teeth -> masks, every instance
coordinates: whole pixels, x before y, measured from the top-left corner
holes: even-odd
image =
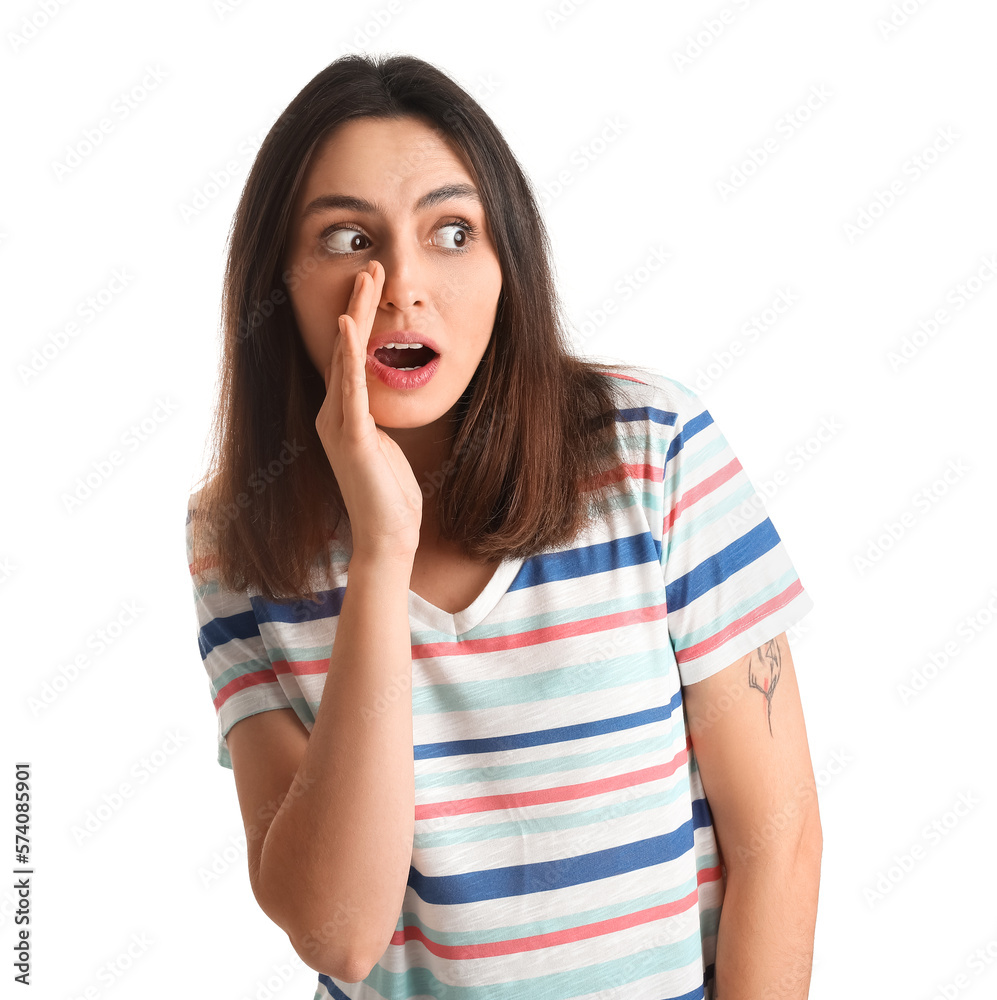
[[[389,343],[382,345],[385,348],[416,349],[425,346],[420,343]]]
[[[412,371],[416,370],[421,366],[414,366],[410,367],[402,367],[396,368],[393,370],[400,371]]]

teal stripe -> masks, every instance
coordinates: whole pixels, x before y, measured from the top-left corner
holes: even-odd
[[[683,968],[701,959],[702,953],[701,935],[698,929],[684,940],[598,964],[551,974],[527,977],[486,987],[489,1000],[520,1000],[524,997],[542,997],[546,1000],[567,1000],[572,997],[592,994],[638,981],[655,973]],[[477,985],[459,986],[442,983],[426,968],[414,968],[401,973],[390,973],[377,964],[364,982],[384,996],[396,997],[418,995],[445,997],[449,1000],[474,1000],[481,997],[482,987]],[[542,963],[543,950],[523,953],[519,961],[534,959]],[[701,984],[700,980],[689,985],[690,990]]]
[[[704,938],[716,937],[718,930],[722,907],[718,906],[702,910],[700,914],[701,935]]]
[[[671,548],[675,549],[679,544],[684,543],[711,524],[715,522],[732,510],[741,506],[755,495],[755,491],[750,483],[746,483],[729,496],[721,500],[714,499],[712,506],[697,513],[693,519],[687,519],[685,514],[680,515],[681,527],[673,526],[670,541]]]
[[[642,506],[653,515],[648,519],[658,524],[658,530],[657,534],[660,535],[660,530],[663,519],[663,502],[661,492],[655,492],[644,490],[641,495]]]
[[[667,546],[662,545],[659,558],[662,568],[666,569],[671,553],[709,526],[749,500],[755,495],[755,489],[747,482],[723,501],[714,501],[712,506],[698,513],[696,517],[689,520],[683,514],[672,527]]]
[[[213,700],[217,696],[221,689],[235,678],[254,673],[270,673],[276,679],[269,661],[260,659],[252,659],[228,667],[216,678],[209,678]],[[207,659],[211,660],[210,652]]]
[[[289,703],[302,723],[308,722],[314,724],[315,718],[315,712],[310,702],[303,697],[293,696],[295,697],[286,696]]]
[[[396,931],[402,931],[407,927],[418,927],[429,940],[447,947],[471,945],[478,943],[492,943],[558,932],[576,927],[629,915],[648,908],[665,905],[684,898],[697,887],[695,879],[690,879],[675,887],[570,915],[491,929],[483,928],[476,930],[447,932],[426,924],[413,912],[407,910],[402,912],[396,925]]]
[[[462,639],[502,638],[560,625],[584,623],[594,618],[635,610],[642,610],[660,604],[660,592],[643,592],[584,605],[573,605],[568,609],[563,608],[497,623],[483,624],[462,635]],[[448,642],[453,645],[458,641],[454,636],[428,628],[414,633],[414,641],[421,643]],[[591,637],[610,636],[613,631],[607,627],[601,632],[584,633]],[[575,582],[574,580],[558,581],[563,586]],[[610,572],[619,573],[621,567]]]
[[[427,849],[506,838],[522,838],[532,834],[571,829],[604,822],[608,820],[642,813],[648,810],[662,808],[681,798],[690,794],[688,779],[684,775],[671,790],[644,796],[581,812],[520,821],[494,823],[484,826],[449,829],[436,833],[416,834],[413,847]]]
[[[416,687],[412,693],[414,715],[484,710],[497,707],[545,701],[597,691],[616,689],[641,681],[653,680],[666,681],[672,674],[673,657],[670,650],[655,649],[638,653],[629,653],[588,663],[567,666],[516,677],[504,677]]]
[[[590,509],[595,509],[604,513],[625,510],[638,505],[638,498],[631,492],[623,492],[625,488],[624,484],[619,483],[616,490],[607,496],[601,496],[596,503],[590,505]]]
[[[289,665],[301,661],[330,660],[332,652],[332,643],[329,644],[309,647],[291,646],[269,646],[271,661],[286,660]]]
[[[752,498],[756,492],[749,481],[728,497],[721,500],[714,499],[712,506],[698,513],[695,519],[687,520],[687,516],[683,513],[675,524],[681,523],[681,527],[676,528],[673,523],[672,532],[673,546],[679,542],[686,541],[703,527],[717,520],[734,508],[739,506]],[[644,491],[642,495],[642,504],[664,519],[662,494]]]
[[[220,589],[218,581],[213,579],[206,583],[201,585],[193,584],[193,592],[196,598],[199,599],[218,593]]]
[[[618,425],[617,439],[622,443],[621,452],[625,453],[629,450],[628,458],[635,462],[635,456],[639,456],[642,462],[648,454],[664,455],[669,443],[661,438],[653,438],[645,432],[635,428],[632,422],[624,422]],[[629,432],[622,430],[623,427],[633,428]]]
[[[588,768],[597,768],[612,761],[628,760],[636,756],[654,754],[661,759],[673,749],[677,741],[680,749],[685,747],[685,732],[684,721],[669,721],[669,727],[660,735],[625,744],[555,757],[522,761],[514,764],[486,767],[472,767],[447,772],[425,773],[417,776],[415,786],[418,790],[458,787],[465,784],[508,780],[523,777],[527,778]]]
[[[658,485],[652,490],[644,490],[642,494],[643,505],[656,514],[660,514],[663,520],[665,498],[667,498],[669,509],[682,497],[676,495],[680,486],[682,494],[699,483],[693,481],[693,474],[698,467],[722,453],[728,446],[726,440],[721,437],[700,448],[691,454],[684,449],[676,458],[680,458],[682,464],[678,465],[672,460],[673,467],[662,484]]]
[[[675,457],[678,461],[673,460],[673,468],[669,470],[663,484],[663,493],[666,497],[674,492],[680,479],[687,484],[692,482],[692,474],[703,464],[726,451],[730,445],[718,430],[713,439],[690,452],[690,443],[685,443],[682,449]],[[695,445],[701,441],[702,432],[692,439]],[[728,461],[734,456],[730,455]]]
[[[766,601],[783,591],[798,578],[794,568],[789,568],[777,580],[734,605],[726,612],[713,619],[698,629],[677,637],[673,633],[673,643],[676,651],[680,651],[701,641],[716,635],[730,624],[746,614],[756,609]]]

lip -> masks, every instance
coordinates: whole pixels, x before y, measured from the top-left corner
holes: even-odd
[[[438,355],[443,354],[439,347],[432,339],[425,335],[417,332],[405,330],[396,331],[377,334],[372,333],[368,341],[367,350],[368,355],[372,355],[374,351],[388,343],[420,343],[434,351]]]
[[[381,382],[390,388],[399,390],[408,389],[417,389],[425,385],[432,379],[440,365],[440,358],[439,354],[424,366],[413,371],[403,371],[386,366],[374,357],[372,350],[367,357],[368,365]],[[386,339],[385,342],[401,342],[403,341]],[[414,342],[419,342],[429,346],[428,342],[421,340]]]

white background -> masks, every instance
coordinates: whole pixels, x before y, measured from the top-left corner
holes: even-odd
[[[995,570],[993,400],[997,254],[994,6],[982,0],[879,2],[580,2],[478,4],[421,0],[345,4],[300,0],[66,3],[6,4],[0,25],[5,146],[0,238],[5,324],[2,396],[7,447],[0,581],[7,684],[2,727],[8,803],[15,760],[32,762],[33,995],[48,997],[311,997],[315,980],[250,892],[232,772],[215,763],[215,716],[198,650],[183,535],[186,499],[201,473],[218,363],[219,300],[227,229],[254,152],[277,115],[314,74],[348,49],[417,55],[441,66],[481,99],[543,196],[565,308],[585,352],[649,364],[698,390],[758,489],[816,606],[792,640],[820,791],[825,847],[811,997],[875,997],[994,996],[997,923],[993,908]],[[0,890],[5,980],[14,937],[12,875]],[[743,327],[782,294],[794,302],[750,341]],[[78,478],[96,475],[92,496],[69,505]],[[87,156],[85,138],[105,117],[113,126]],[[930,338],[919,326],[941,308],[948,317]],[[142,99],[122,118],[120,95],[135,88]],[[116,448],[125,459],[104,476],[98,468]],[[778,142],[760,166],[751,160],[768,137]],[[103,292],[101,310],[86,321],[87,299]],[[642,270],[656,251],[668,262]]]

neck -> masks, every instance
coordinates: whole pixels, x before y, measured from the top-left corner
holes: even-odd
[[[423,492],[424,502],[424,525],[427,519],[426,515],[434,506],[426,501],[434,497],[440,486],[444,461],[449,449],[449,443],[453,430],[451,413],[447,413],[432,423],[421,427],[405,428],[385,427],[381,428],[400,448],[412,469],[413,473]]]

